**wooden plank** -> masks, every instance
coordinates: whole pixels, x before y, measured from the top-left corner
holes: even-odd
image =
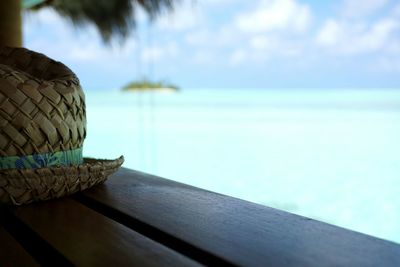
[[[40,266],[33,258],[28,252],[26,252],[20,244],[0,225],[0,266]]]
[[[26,251],[42,266],[57,266],[61,267],[66,266],[72,266],[72,263],[67,259],[59,252],[55,249],[39,236],[28,226],[23,223],[14,215],[12,211],[12,207],[5,207],[0,211],[1,215],[0,220],[3,226]]]
[[[84,192],[79,198],[84,203],[102,212],[108,213],[129,226],[129,218],[148,225],[182,241],[234,264],[246,266],[383,266],[400,266],[400,245],[310,219],[245,201],[199,189],[190,186],[142,173],[126,169],[121,169],[108,180],[105,184]]]
[[[13,210],[14,215],[25,224],[29,226],[35,232],[69,260],[72,264],[80,266],[199,266],[199,264],[175,252],[96,212],[69,198],[66,198],[58,200],[45,202],[19,207]]]

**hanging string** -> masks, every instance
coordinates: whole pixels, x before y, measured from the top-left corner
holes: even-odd
[[[149,105],[150,109],[149,116],[149,120],[150,128],[149,126],[150,139],[149,143],[150,147],[150,167],[152,173],[157,173],[157,151],[156,128],[156,112],[155,91],[150,89],[149,100]],[[155,81],[154,64],[154,58],[150,56],[149,63],[149,75],[151,81]],[[148,45],[151,48],[153,45],[152,40],[151,25],[149,20],[147,29],[148,29],[147,33]]]
[[[145,91],[139,90],[136,92],[137,96],[136,108],[137,112],[137,152],[139,168],[147,172],[156,173],[157,171],[157,146],[156,123],[156,108],[155,91],[153,90]],[[150,52],[148,59],[141,57],[142,49],[139,36],[137,43],[137,60],[138,80],[147,79],[151,82],[155,82],[154,65],[154,58]],[[152,38],[150,21],[149,21],[145,30],[145,47],[152,49]],[[143,74],[147,71],[147,75]]]
[[[137,123],[137,154],[136,152],[138,163],[138,168],[145,170],[146,166],[145,157],[145,138],[144,119],[145,121],[143,110],[143,102],[142,93],[139,89],[136,93],[137,97],[136,96],[137,103],[136,101]],[[138,77],[143,77],[143,67],[142,69],[143,64],[141,56],[141,52],[142,52],[140,40],[142,39],[138,36],[136,44],[137,44],[137,57],[136,55],[137,61],[137,67],[138,79],[141,79]],[[138,32],[139,36],[141,34]]]

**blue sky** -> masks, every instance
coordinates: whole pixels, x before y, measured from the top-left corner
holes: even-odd
[[[77,73],[84,87],[88,89],[103,89],[118,88],[132,80],[145,76],[175,83],[183,88],[400,88],[400,2],[396,0],[308,0],[182,0],[173,13],[161,17],[151,24],[143,13],[139,11],[137,31],[122,45],[105,46],[94,28],[77,29],[51,10],[43,8],[40,12],[24,14],[24,42],[26,47],[43,53],[66,64]]]

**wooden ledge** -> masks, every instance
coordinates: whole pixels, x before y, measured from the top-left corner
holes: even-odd
[[[33,244],[57,251],[60,256],[51,263],[61,262],[76,265],[94,264],[107,266],[111,263],[128,264],[138,264],[142,266],[195,266],[199,265],[222,266],[400,266],[400,245],[394,243],[289,213],[179,183],[128,169],[122,168],[104,184],[76,195],[67,198],[3,210],[0,221],[7,232],[7,238],[4,230],[0,232],[0,242],[10,243],[10,234],[25,250],[26,254],[42,264],[50,262],[44,262],[40,250],[31,248]],[[0,265],[8,262],[7,254],[3,253],[0,257]],[[26,231],[24,237],[17,234]]]

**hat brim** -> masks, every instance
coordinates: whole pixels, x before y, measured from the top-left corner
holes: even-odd
[[[123,155],[117,159],[113,160],[104,160],[89,158],[84,158],[84,163],[78,166],[58,167],[53,167],[34,169],[16,169],[0,170],[0,204],[13,204],[18,205],[25,204],[37,201],[45,200],[62,197],[76,192],[84,190],[105,181],[109,175],[117,171],[124,161]]]

